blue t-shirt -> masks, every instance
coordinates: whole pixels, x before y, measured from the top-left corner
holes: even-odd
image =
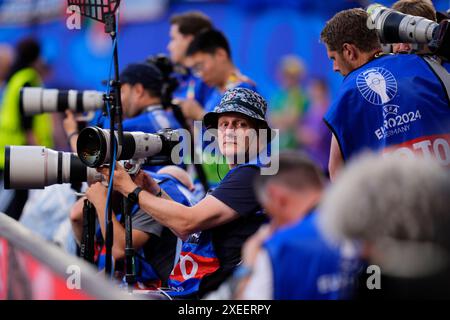
[[[173,94],[173,97],[179,99],[183,100],[188,99],[195,99],[199,104],[203,106],[209,97],[213,89],[205,84],[201,79],[196,77],[188,68],[186,74],[176,74],[176,78],[180,84]]]
[[[359,269],[359,262],[355,251],[344,257],[340,246],[333,247],[324,240],[317,227],[317,213],[313,210],[303,219],[294,225],[279,230],[263,244],[268,253],[272,264],[274,299],[279,300],[323,300],[348,298],[347,294],[352,291],[349,287],[353,282]]]

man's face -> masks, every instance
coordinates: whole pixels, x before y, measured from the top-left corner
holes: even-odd
[[[170,30],[170,40],[167,48],[170,54],[170,57],[173,63],[182,63],[185,57],[186,52],[189,45],[193,38],[193,35],[183,35],[181,32],[180,34],[178,25],[171,25]]]
[[[125,83],[121,85],[121,98],[123,111],[126,117],[129,118],[133,117],[138,111],[137,109],[136,111],[137,103],[137,98],[136,90],[135,86],[130,85],[130,84]]]
[[[392,45],[393,53],[409,53],[412,49],[412,48],[411,44],[405,43],[397,43]]]
[[[350,73],[353,69],[353,68],[348,60],[349,59],[346,59],[344,54],[333,50],[330,50],[327,45],[327,54],[329,58],[329,59],[333,61],[333,70],[334,72],[338,72],[344,76],[345,76]]]
[[[251,144],[257,143],[255,125],[250,119],[238,113],[226,113],[218,117],[218,138],[219,148],[221,152],[226,158],[233,159],[237,156],[244,156],[249,150]],[[256,146],[253,144],[252,149]]]
[[[219,86],[223,81],[224,74],[220,67],[222,63],[216,54],[212,54],[200,52],[198,52],[193,55],[189,57],[189,62],[190,66],[193,70],[207,85],[212,86]]]

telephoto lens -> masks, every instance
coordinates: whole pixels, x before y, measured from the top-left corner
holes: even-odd
[[[23,111],[25,115],[34,115],[44,113],[59,112],[63,112],[66,110],[70,110],[74,112],[83,112],[92,111],[103,108],[104,102],[103,97],[103,93],[98,91],[80,91],[72,90],[64,91],[56,89],[30,88],[21,88],[20,99],[20,107]]]
[[[166,129],[154,134],[139,132],[123,132],[123,146],[117,146],[116,160],[145,159],[153,157],[165,157],[170,158],[172,149],[180,142],[180,133],[176,130]],[[110,163],[110,131],[106,129],[102,129],[98,127],[87,127],[80,132],[77,142],[77,150],[80,160],[89,167],[94,168]],[[115,131],[115,140],[117,145],[118,135]]]
[[[88,167],[82,163],[76,154],[72,153],[57,151],[40,146],[6,146],[5,151],[5,162],[4,179],[5,189],[42,189],[53,184],[91,182],[103,181],[102,175],[92,168]]]
[[[369,15],[367,26],[371,29],[376,29],[382,43],[406,43],[427,44],[433,40],[436,32],[439,28],[439,24],[434,21],[422,17],[404,14],[389,8],[387,8],[378,4],[375,4],[368,7],[367,11]]]

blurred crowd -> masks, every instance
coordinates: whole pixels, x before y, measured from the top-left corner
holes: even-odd
[[[19,41],[15,48],[5,45],[0,46],[0,180],[0,210],[71,254],[80,256],[102,270],[108,267],[106,214],[108,200],[112,198],[112,254],[114,281],[120,287],[161,292],[172,299],[359,299],[394,298],[450,298],[450,243],[448,233],[450,219],[450,91],[450,65],[446,59],[433,54],[429,47],[398,43],[384,52],[377,32],[367,28],[368,13],[361,9],[348,9],[337,13],[324,26],[320,39],[335,70],[343,76],[342,86],[334,97],[326,79],[310,75],[301,56],[284,55],[277,64],[278,90],[269,98],[258,93],[258,85],[234,64],[232,50],[226,35],[203,13],[194,10],[171,16],[168,45],[170,72],[153,57],[127,65],[120,73],[124,131],[155,134],[162,129],[185,129],[197,137],[207,130],[215,130],[213,143],[193,140],[194,150],[210,161],[196,168],[191,165],[143,166],[137,173],[129,174],[124,163],[116,163],[112,193],[105,181],[111,181],[109,168],[99,166],[96,172],[103,178],[87,185],[54,184],[42,190],[4,190],[14,177],[10,155],[4,147],[35,145],[77,154],[81,129],[86,126],[111,128],[105,111],[97,110],[92,118],[79,110],[54,110],[59,112],[27,115],[21,93],[22,88],[43,86],[51,67],[42,61],[39,43],[30,37]],[[399,0],[392,7],[398,11],[437,21],[438,17],[430,0]],[[86,255],[88,207],[94,211],[95,242]],[[127,223],[132,223],[132,249],[126,239]],[[276,174],[261,174],[276,162],[278,166]],[[125,198],[131,211],[129,220],[120,201]],[[40,174],[47,175],[34,163],[27,163]],[[210,151],[215,142],[220,156]],[[265,154],[272,159],[268,162],[262,161]],[[261,131],[269,134],[261,139]]]

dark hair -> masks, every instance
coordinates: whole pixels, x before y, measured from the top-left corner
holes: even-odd
[[[264,188],[271,181],[287,186],[291,189],[299,191],[309,189],[322,189],[325,185],[325,178],[323,173],[306,154],[295,151],[284,151],[279,154],[279,169],[276,175],[263,175],[257,176],[254,182],[255,188]]]
[[[227,55],[231,58],[231,52],[230,47],[228,41],[223,33],[217,30],[212,29],[203,31],[196,36],[190,44],[187,50],[186,56],[191,56],[194,54],[199,52],[213,54],[220,48],[226,51]]]
[[[392,9],[396,10],[405,14],[423,17],[431,20],[436,21],[437,19],[436,15],[436,11],[433,4],[430,0],[399,0],[392,5]]]
[[[147,62],[145,63],[136,63],[128,65],[120,74],[120,81],[124,84],[128,84],[132,85],[141,84],[148,92],[152,96],[157,97],[161,97],[162,93],[162,84],[163,80],[162,75],[159,69],[154,65]]]
[[[177,25],[180,33],[184,35],[196,35],[202,31],[208,29],[212,29],[213,27],[212,23],[208,16],[199,11],[189,11],[181,14],[173,15],[170,19],[170,25]]]
[[[40,56],[41,50],[40,44],[32,37],[22,39],[16,46],[15,53],[16,56],[14,62],[9,71],[6,79],[8,80],[17,72],[22,69],[24,69],[32,66],[32,64],[36,62]]]
[[[377,34],[375,30],[370,30],[367,25],[368,14],[362,9],[356,8],[354,9],[344,10],[338,13],[328,21],[321,33],[321,41],[326,44],[331,51],[342,52],[342,48],[345,43],[353,44],[360,50],[364,52],[370,52],[377,49],[381,49],[381,45]]]

